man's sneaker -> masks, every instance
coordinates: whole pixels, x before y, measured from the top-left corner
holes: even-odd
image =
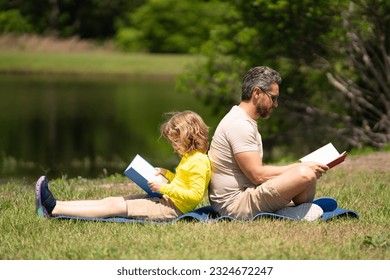
[[[36,211],[37,215],[38,215],[42,217],[49,217],[54,208],[56,204],[56,200],[52,194],[48,187],[48,182],[45,176],[41,176],[38,180],[35,187],[35,195]]]
[[[295,220],[303,220],[310,221],[310,222],[318,219],[322,216],[323,212],[322,208],[319,206],[315,204],[311,203],[304,203],[297,206],[291,207],[285,207],[281,209],[274,213],[281,215],[291,218]]]

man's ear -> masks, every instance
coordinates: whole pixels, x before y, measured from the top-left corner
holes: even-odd
[[[255,87],[252,92],[252,98],[254,98],[256,100],[260,97],[261,91],[258,87]]]

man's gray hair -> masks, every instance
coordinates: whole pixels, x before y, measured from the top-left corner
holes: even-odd
[[[266,66],[259,66],[250,69],[244,77],[242,83],[242,100],[249,100],[255,87],[259,87],[262,91],[268,91],[272,88],[272,84],[275,83],[280,84],[282,80],[280,74],[276,71]]]

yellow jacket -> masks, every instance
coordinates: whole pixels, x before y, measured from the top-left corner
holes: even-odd
[[[165,175],[170,182],[162,186],[160,193],[168,196],[182,213],[187,213],[195,209],[195,208],[203,198],[206,192],[211,176],[211,164],[207,155],[197,151],[191,154],[185,154],[176,168],[176,175],[168,170]]]

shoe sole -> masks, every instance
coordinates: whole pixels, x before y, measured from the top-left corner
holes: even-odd
[[[46,179],[46,177],[45,176],[41,176],[38,180],[35,187],[36,208],[36,214],[39,216],[44,218],[49,216],[44,206],[42,205],[41,192],[42,185]]]
[[[304,203],[294,207],[285,207],[280,210],[276,212],[276,214],[284,216],[291,218],[295,220],[305,220],[311,222],[318,219],[322,216],[324,212],[321,207],[315,204],[311,203]]]

